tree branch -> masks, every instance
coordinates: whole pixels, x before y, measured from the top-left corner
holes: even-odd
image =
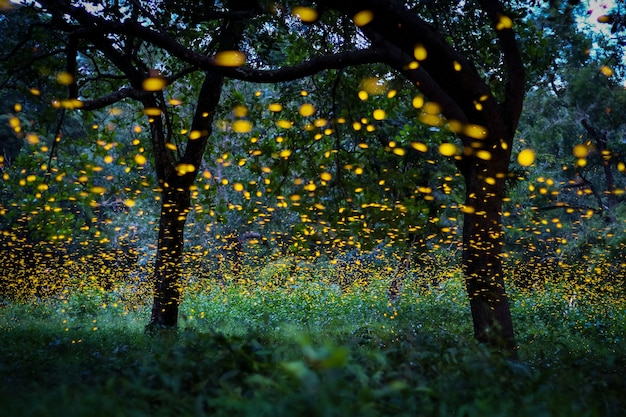
[[[90,27],[95,27],[95,31],[103,35],[107,33],[132,36],[159,47],[185,62],[205,71],[210,71],[226,77],[246,81],[265,83],[272,83],[290,81],[312,75],[318,72],[329,69],[342,69],[349,66],[384,62],[386,52],[382,49],[366,49],[347,51],[335,54],[316,57],[293,66],[284,67],[277,69],[255,69],[248,67],[225,67],[217,65],[215,59],[197,52],[181,44],[173,37],[168,34],[156,31],[134,22],[116,22],[92,15],[83,9],[75,6],[69,6],[58,0],[41,0],[45,8],[58,9],[63,13],[69,14],[83,25]]]
[[[240,67],[231,68],[221,67],[213,68],[213,70],[229,78],[262,83],[274,83],[278,82],[291,81],[313,75],[324,70],[335,69],[342,69],[351,66],[385,62],[386,51],[379,49],[363,49],[357,50],[346,51],[330,55],[325,55],[309,59],[298,64],[269,70]]]
[[[443,114],[446,118],[469,122],[486,127],[490,133],[501,125],[502,116],[500,108],[491,90],[473,65],[464,54],[454,49],[443,36],[417,14],[405,8],[404,2],[388,0],[362,0],[358,2],[347,0],[319,0],[329,7],[335,9],[348,16],[364,10],[372,10],[374,19],[360,29],[375,44],[380,43],[379,39],[384,39],[388,45],[393,45],[419,67],[408,78],[420,83],[420,87],[429,100],[442,104],[445,108]],[[500,144],[502,133],[494,132],[481,142],[487,149]],[[469,146],[471,138],[461,138]],[[422,48],[419,59],[414,55]],[[480,110],[476,105],[477,101],[481,103]]]
[[[140,101],[146,98],[150,93],[135,89],[131,87],[125,87],[110,94],[95,99],[82,101],[82,105],[79,109],[88,111],[102,108],[118,102],[126,98],[132,98]]]

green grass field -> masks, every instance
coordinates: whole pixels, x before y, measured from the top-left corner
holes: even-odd
[[[131,298],[87,287],[47,300],[22,304],[5,303],[0,309],[0,416],[7,416],[287,416],[618,416],[626,414],[626,314],[623,299],[606,295],[573,299],[567,286],[548,286],[534,292],[512,291],[512,307],[520,350],[519,361],[507,360],[477,345],[472,338],[470,317],[461,279],[456,273],[432,289],[408,281],[399,304],[389,306],[384,285],[374,282],[342,294],[334,287],[311,282],[287,287],[255,287],[233,284],[224,289],[200,280],[186,292],[179,331],[149,336],[143,330],[149,316],[148,296]]]

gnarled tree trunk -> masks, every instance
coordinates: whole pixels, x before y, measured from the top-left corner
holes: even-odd
[[[190,188],[193,184],[197,175],[211,134],[214,115],[220,100],[224,77],[213,72],[206,72],[203,83],[198,94],[196,107],[190,130],[195,136],[188,139],[182,156],[175,158],[166,147],[166,137],[163,133],[163,121],[160,116],[151,123],[152,141],[155,152],[155,162],[157,175],[162,189],[162,204],[154,282],[154,298],[151,318],[147,328],[148,332],[160,327],[176,327],[183,286],[181,281],[183,260],[184,228],[190,207]],[[236,49],[241,38],[243,29],[240,20],[231,19],[220,34],[219,50],[231,50]],[[240,2],[232,8],[248,7],[247,2]],[[184,170],[178,169],[183,163],[187,166]]]
[[[463,268],[473,321],[475,337],[481,342],[514,356],[516,355],[516,344],[508,297],[505,288],[501,258],[502,252],[502,210],[505,176],[508,166],[508,152],[497,152],[492,158],[500,157],[502,162],[486,164],[474,157],[472,162],[467,164],[463,171],[466,186],[465,211],[463,227]]]
[[[188,188],[178,188],[172,183],[163,189],[161,204],[161,215],[159,225],[158,245],[154,276],[154,298],[149,328],[162,327],[176,327],[178,319],[178,312],[182,294],[182,284],[181,280],[182,272],[184,240],[184,228],[190,205],[190,193]]]
[[[219,102],[223,81],[222,77],[207,73],[200,91],[195,115],[192,122],[191,131],[200,132],[200,137],[188,141],[183,155],[177,161],[165,146],[166,139],[163,130],[163,123],[159,117],[151,122],[152,141],[155,152],[155,162],[157,175],[162,192],[158,242],[154,276],[154,298],[151,318],[147,328],[148,332],[160,327],[177,327],[178,311],[182,293],[182,274],[184,239],[184,229],[190,206],[190,189],[196,178],[211,131],[213,116]],[[178,170],[180,164],[191,165],[193,169]]]

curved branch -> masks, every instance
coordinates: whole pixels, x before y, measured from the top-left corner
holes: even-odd
[[[81,110],[87,110],[87,111],[99,109],[118,102],[126,98],[132,98],[138,100],[143,100],[151,93],[149,93],[129,87],[125,87],[115,92],[92,100],[82,101]]]
[[[94,31],[103,35],[108,33],[132,36],[159,47],[185,62],[205,71],[210,71],[226,77],[248,81],[264,83],[272,83],[290,81],[312,75],[318,72],[329,69],[342,69],[349,66],[374,63],[384,62],[386,53],[382,48],[346,51],[335,54],[316,57],[296,65],[274,69],[255,69],[247,67],[228,67],[218,66],[214,58],[197,52],[181,44],[173,37],[166,33],[159,32],[133,22],[115,22],[90,14],[85,10],[81,8],[64,4],[58,0],[41,0],[44,7],[50,9],[56,9],[71,16],[83,25],[96,28]]]
[[[244,67],[227,68],[223,67],[215,67],[212,69],[227,77],[247,81],[265,83],[274,83],[278,82],[291,81],[313,75],[322,71],[332,69],[342,69],[351,66],[385,62],[387,54],[381,47],[376,49],[367,49],[347,51],[334,54],[315,57],[292,66],[288,66],[269,70]]]

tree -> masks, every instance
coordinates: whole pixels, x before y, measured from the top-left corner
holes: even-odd
[[[507,296],[505,292],[500,255],[502,241],[501,218],[504,189],[515,131],[521,111],[524,93],[524,71],[511,20],[498,2],[483,1],[478,3],[496,31],[505,68],[506,86],[500,101],[469,60],[444,40],[443,36],[400,4],[373,1],[356,7],[345,2],[334,2],[333,6],[352,16],[365,8],[373,11],[374,19],[363,29],[373,44],[379,42],[393,52],[385,61],[414,81],[429,99],[441,105],[441,113],[458,133],[464,148],[456,161],[465,179],[466,191],[463,233],[463,265],[474,324],[475,335],[479,341],[511,351],[515,349],[514,335]],[[416,58],[419,64],[415,70],[407,69]]]
[[[126,95],[133,96],[143,105],[145,114],[149,117],[151,143],[154,154],[154,166],[161,193],[161,210],[154,281],[154,300],[149,329],[177,326],[178,308],[181,298],[181,285],[180,280],[183,257],[184,225],[191,206],[190,199],[192,186],[198,172],[212,128],[213,119],[222,89],[223,76],[212,72],[203,73],[195,105],[194,114],[185,146],[177,142],[173,128],[169,109],[162,91],[165,85],[176,81],[177,74],[167,80],[160,75],[158,69],[151,67],[139,53],[138,39],[130,34],[112,43],[105,37],[100,37],[91,33],[87,40],[116,67],[130,83],[130,88],[120,90],[112,95],[91,101],[82,101],[79,107],[83,110],[95,109],[117,101]],[[77,57],[80,36],[74,32],[77,28],[70,22],[65,22],[59,13],[67,12],[86,27],[99,17],[95,17],[78,8],[59,2],[50,2],[47,6],[53,17],[69,34],[67,56],[69,73],[73,79],[78,75],[74,63]],[[235,18],[224,24],[218,38],[213,41],[215,52],[236,50],[241,36],[240,21]],[[131,4],[130,17],[146,17],[146,11],[139,5]],[[78,91],[73,82],[70,86],[70,99],[78,98]],[[115,15],[120,11],[111,9],[102,14],[107,18]],[[234,9],[249,6],[240,2]]]
[[[89,7],[61,0],[46,0],[30,5],[49,16],[49,27],[58,31],[66,41],[63,53],[67,62],[69,104],[83,112],[131,98],[141,103],[149,119],[155,169],[162,194],[162,203],[155,285],[155,300],[151,322],[155,326],[176,326],[180,289],[178,281],[182,259],[183,228],[189,209],[189,195],[211,132],[213,112],[218,105],[223,77],[263,83],[277,83],[309,76],[322,71],[369,63],[383,63],[418,87],[429,104],[422,109],[423,121],[456,134],[462,143],[462,149],[447,145],[444,152],[452,156],[465,180],[463,240],[463,263],[476,337],[480,341],[514,354],[515,341],[500,259],[502,241],[501,214],[510,157],[524,96],[524,69],[513,26],[514,15],[506,12],[500,1],[484,0],[465,4],[445,3],[441,10],[412,2],[369,0],[360,2],[319,0],[316,11],[310,8],[296,9],[290,1],[280,5],[254,2],[232,2],[221,6],[214,2],[197,3],[168,1],[162,3],[98,2]],[[332,36],[323,49],[303,48],[312,54],[296,64],[283,66],[281,62],[264,62],[251,39],[262,25],[285,29],[312,27]],[[163,87],[183,82],[193,87],[194,79],[201,85],[193,94],[195,109],[193,120],[185,136],[177,133]],[[114,91],[97,98],[99,88],[87,79],[106,79]],[[473,34],[480,33],[483,43],[468,50]],[[250,58],[250,64],[243,67],[243,54],[225,52],[242,49]],[[289,41],[303,47],[302,37],[290,35]],[[100,70],[101,66],[114,71],[113,75]],[[78,66],[78,61],[92,64]],[[443,9],[445,19],[438,18]]]

